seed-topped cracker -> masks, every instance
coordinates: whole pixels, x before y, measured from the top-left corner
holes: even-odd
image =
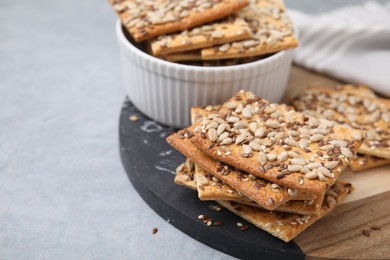
[[[297,110],[316,117],[332,120],[338,124],[361,130],[365,132],[366,136],[364,143],[359,149],[359,153],[370,155],[382,158],[390,159],[390,100],[370,96],[359,93],[358,88],[355,92],[348,90],[343,86],[338,86],[335,88],[315,87],[311,87],[301,95],[294,99],[293,104]]]
[[[208,47],[216,45],[220,45],[229,42],[242,40],[250,38],[252,34],[248,24],[242,18],[232,15],[222,21],[209,24],[183,31],[179,33],[168,35],[162,35],[150,41],[151,48],[153,55],[158,56],[165,55],[171,53],[184,52]]]
[[[138,42],[152,38],[161,35],[188,29],[200,25],[223,18],[248,5],[248,0],[152,0],[108,0],[119,16],[122,23],[134,38]]]
[[[351,193],[351,184],[337,181],[330,189],[326,195],[325,202],[321,208],[320,214],[315,216],[276,212],[272,212],[238,203],[226,201],[216,201],[222,206],[263,230],[287,242],[291,240],[315,222],[320,219],[336,207],[339,203],[343,201],[347,194]]]
[[[378,167],[390,164],[390,160],[373,156],[360,154],[356,154],[358,155],[350,161],[349,167],[351,170],[356,172]]]
[[[251,0],[251,4],[239,12],[239,14],[250,26],[253,36],[252,38],[244,41],[239,41],[228,44],[202,49],[201,54],[203,60],[226,59],[248,57],[250,57],[273,53],[283,50],[289,49],[298,46],[298,41],[294,35],[294,29],[291,21],[286,12],[286,8],[281,0]]]
[[[215,160],[198,149],[187,139],[187,130],[182,130],[177,133],[172,135],[167,138],[168,143],[187,157],[191,159],[192,161],[217,178],[226,183],[234,189],[240,192],[266,209],[271,210],[288,201],[294,199],[298,196],[303,196],[308,199],[312,199],[314,195],[298,192],[293,189],[290,189],[282,187],[276,191],[273,187],[271,182],[262,179],[244,172],[237,170],[230,166]],[[193,138],[190,133],[189,138]]]
[[[320,196],[332,185],[354,156],[363,141],[362,133],[357,130],[337,125],[327,119],[317,119],[295,111],[290,107],[284,105],[272,104],[267,101],[257,97],[251,92],[240,91],[237,95],[224,104],[219,112],[211,114],[186,130],[192,138],[188,138],[193,145],[209,156],[243,171],[286,187]]]

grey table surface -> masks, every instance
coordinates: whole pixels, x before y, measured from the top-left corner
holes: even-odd
[[[114,29],[116,17],[106,1],[78,0],[55,1],[1,0],[0,5],[0,259],[156,259],[192,259],[229,259],[230,257],[196,241],[168,224],[144,203],[129,182],[120,162],[118,143],[118,122],[121,106],[125,96]],[[317,13],[356,1],[290,1],[286,5],[312,13]],[[160,230],[153,236],[151,231],[155,226]]]

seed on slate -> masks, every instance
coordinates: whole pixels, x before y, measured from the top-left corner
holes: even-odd
[[[314,134],[314,135],[310,137],[310,141],[313,142],[317,142],[323,139],[324,137],[323,135],[319,134]]]
[[[277,159],[277,155],[275,154],[269,153],[271,154],[267,154],[267,160],[272,162],[276,160]]]
[[[239,144],[245,141],[246,137],[246,134],[241,134],[237,136],[235,142],[235,144]]]
[[[314,163],[310,163],[306,165],[307,168],[311,170],[318,168],[322,166],[320,162],[312,162]]]
[[[261,137],[259,138],[264,137],[265,133],[265,129],[261,127],[262,128],[258,128],[255,132],[255,136],[257,137]]]
[[[280,123],[276,120],[270,119],[268,119],[265,124],[270,127],[273,128],[278,128],[280,127]]]
[[[339,162],[337,161],[327,161],[329,162],[325,162],[324,166],[329,169],[331,170],[332,169],[336,168],[338,166]]]
[[[153,228],[152,230],[152,234],[156,234],[158,231],[158,229],[157,228]]]
[[[228,138],[223,139],[221,143],[219,144],[222,145],[227,145],[232,144],[232,138],[228,137]]]
[[[221,141],[228,137],[229,137],[229,133],[228,132],[224,132],[220,135],[219,136],[218,140]]]
[[[345,148],[341,147],[341,152],[345,157],[350,159],[353,158],[353,155],[349,148]]]
[[[278,162],[282,162],[286,160],[287,160],[288,156],[287,152],[284,151],[282,152],[277,156],[277,160]]]
[[[268,160],[267,157],[267,155],[265,153],[261,152],[259,154],[259,162],[262,166],[266,164]]]
[[[313,171],[311,171],[307,173],[303,176],[308,179],[313,179],[317,178],[318,174],[317,176],[317,172]]]
[[[211,123],[207,125],[205,129],[207,130],[212,129],[217,129],[218,125],[218,123],[216,122],[211,122]]]
[[[289,165],[287,169],[291,172],[297,172],[301,170],[302,166],[300,165]]]
[[[306,164],[306,160],[302,158],[295,158],[291,159],[291,164],[303,166],[307,165]]]
[[[208,132],[208,136],[211,141],[214,142],[218,139],[217,131],[216,130],[212,128],[212,130],[211,128]]]
[[[232,102],[228,102],[226,105],[227,108],[231,110],[235,109],[237,107],[237,103],[233,101]]]
[[[218,136],[222,134],[225,130],[226,128],[226,124],[220,124],[217,129],[217,132]]]
[[[235,128],[240,129],[246,128],[247,124],[245,121],[239,121],[235,123],[234,126]]]

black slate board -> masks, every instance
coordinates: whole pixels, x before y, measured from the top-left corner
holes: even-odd
[[[203,202],[198,199],[196,192],[175,184],[173,180],[176,167],[184,161],[185,157],[168,145],[165,139],[174,129],[163,126],[151,120],[143,115],[134,107],[130,101],[126,100],[121,111],[119,132],[120,142],[120,152],[123,165],[132,184],[139,194],[154,211],[171,224],[193,238],[213,248],[230,255],[243,259],[304,259],[304,255],[300,248],[293,242],[286,243],[257,228],[225,209],[218,212],[208,208],[214,203],[209,201]],[[208,226],[196,217],[203,213],[214,220],[220,220],[225,224],[221,226]],[[238,221],[250,226],[247,230],[241,232],[236,225]],[[138,117],[138,121],[132,121],[128,118],[134,115]]]

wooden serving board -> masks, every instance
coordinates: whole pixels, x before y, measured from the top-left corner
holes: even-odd
[[[198,199],[196,192],[177,185],[173,183],[175,168],[184,161],[184,157],[165,142],[165,137],[173,131],[150,120],[141,114],[130,102],[126,101],[122,109],[120,123],[120,141],[122,162],[132,184],[147,203],[162,217],[170,223],[190,236],[222,252],[244,259],[386,259],[390,259],[390,165],[355,173],[348,171],[344,172],[341,178],[352,183],[355,189],[348,197],[345,202],[328,215],[310,227],[291,242],[286,243],[253,226],[231,213],[225,210],[218,212],[212,210],[208,207],[213,202],[203,202]],[[341,82],[297,67],[293,67],[284,100],[286,102],[310,85],[333,86]],[[214,219],[223,220],[224,226],[206,226],[196,217],[201,214],[205,214]],[[250,228],[244,232],[240,231],[236,226],[237,220],[247,224]],[[139,119],[133,122],[128,118],[135,114]],[[369,231],[370,236],[363,235],[363,230]],[[373,225],[381,228],[373,231]]]

